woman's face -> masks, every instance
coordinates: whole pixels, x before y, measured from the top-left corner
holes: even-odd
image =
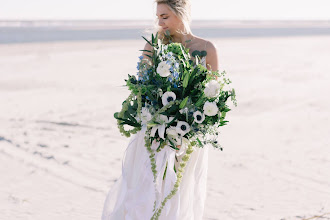
[[[172,12],[167,4],[160,3],[162,4],[157,4],[157,11],[156,15],[158,18],[159,19],[158,24],[162,29],[162,31],[170,31],[170,34],[173,34],[177,31],[175,30],[181,29],[182,25],[182,23],[180,19]]]

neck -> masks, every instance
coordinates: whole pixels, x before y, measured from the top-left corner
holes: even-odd
[[[173,41],[174,42],[176,42],[184,44],[186,41],[191,40],[194,38],[194,35],[191,33],[185,35],[180,33],[175,33],[172,35]]]

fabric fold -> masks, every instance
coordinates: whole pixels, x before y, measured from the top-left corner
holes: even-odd
[[[154,201],[157,201],[157,208],[163,200],[172,190],[177,179],[174,169],[176,152],[173,148],[166,146],[159,152],[154,153],[157,166],[157,176],[155,185],[149,155],[144,140],[146,129],[144,126],[137,134],[131,137],[129,144],[125,152],[122,165],[122,175],[114,185],[109,192],[104,203],[102,216],[102,220],[149,220],[153,214]],[[191,155],[191,157],[186,166],[178,192],[166,203],[159,220],[202,220],[205,199],[206,195],[207,162],[207,145],[205,149],[197,148]],[[157,149],[160,144],[156,142],[152,142],[152,149]],[[165,179],[163,180],[166,164],[167,167]],[[181,147],[185,149],[186,145]]]

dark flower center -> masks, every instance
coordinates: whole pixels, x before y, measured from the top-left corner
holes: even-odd
[[[174,100],[173,97],[169,96],[167,99],[168,102],[170,102]]]
[[[184,131],[186,130],[186,126],[185,125],[181,125],[181,130]]]
[[[201,115],[197,115],[196,118],[199,122],[202,118],[202,116]]]

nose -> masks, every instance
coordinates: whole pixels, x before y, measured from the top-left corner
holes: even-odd
[[[164,24],[164,21],[163,23],[162,19],[159,19],[158,21],[158,25],[161,26],[165,25]]]

